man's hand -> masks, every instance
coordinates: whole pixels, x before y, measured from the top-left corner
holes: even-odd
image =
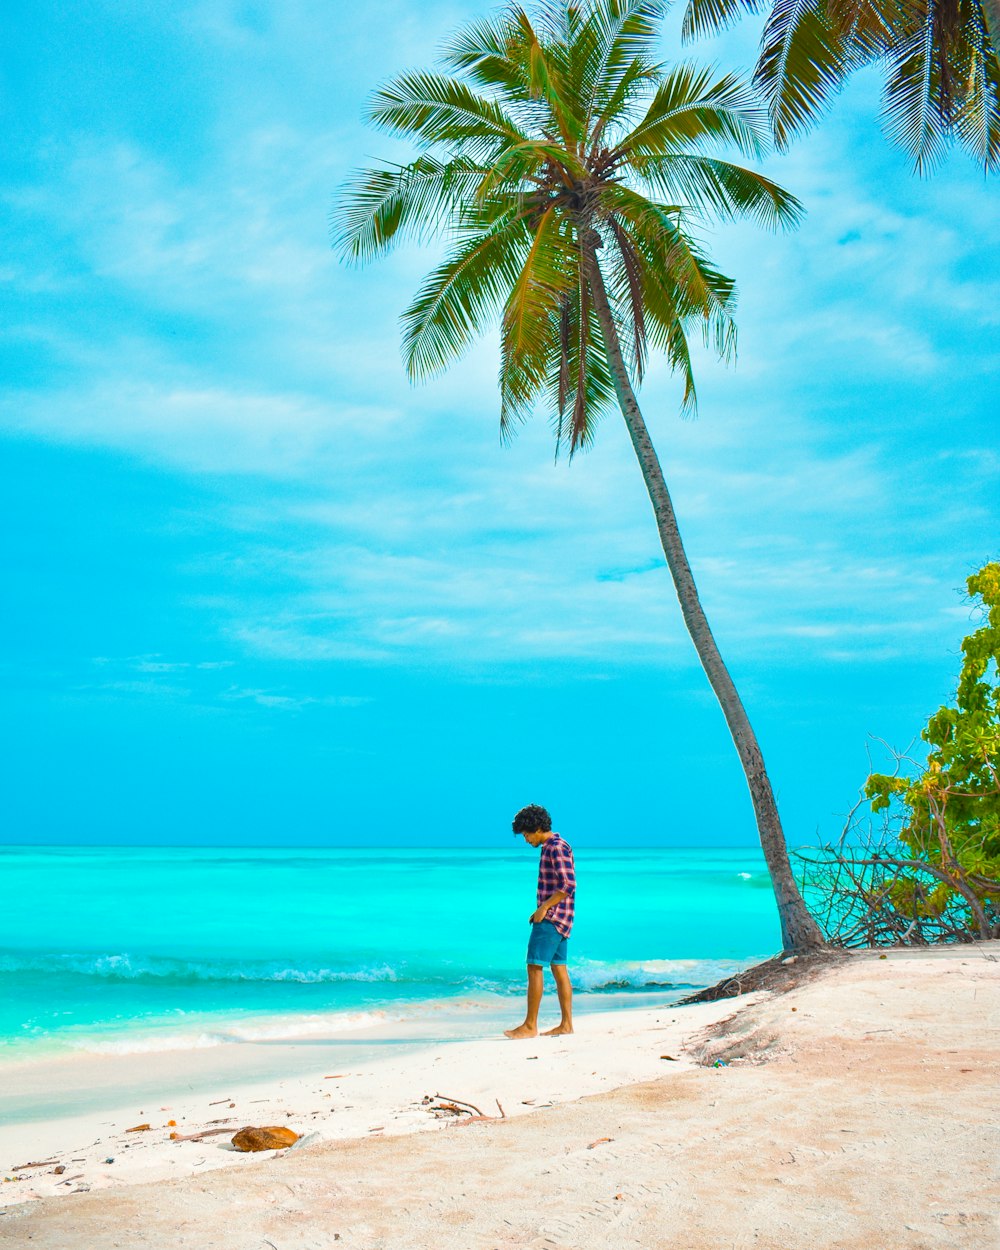
[[[535,910],[529,918],[529,923],[535,924],[540,923],[545,919],[547,915],[548,907],[543,905]]]

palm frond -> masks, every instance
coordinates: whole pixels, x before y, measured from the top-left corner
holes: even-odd
[[[753,14],[760,12],[766,7],[767,0],[689,0],[684,12],[682,27],[682,42],[690,42],[699,37],[719,33],[731,26],[742,16],[748,13]]]
[[[663,339],[662,345],[673,371],[680,374],[683,381],[683,389],[681,405],[681,414],[692,419],[697,415],[698,404],[696,383],[690,349],[684,323],[678,318],[671,323],[662,325]]]
[[[981,8],[971,5],[963,32],[961,78],[963,86],[962,97],[956,112],[955,127],[961,142],[987,173],[1000,170],[1000,61],[991,41]]]
[[[768,229],[793,228],[801,219],[804,210],[797,198],[766,177],[744,167],[710,157],[684,154],[672,154],[634,162],[636,171],[645,182],[659,193],[702,214],[724,220],[747,218]]]
[[[885,53],[891,46],[897,32],[904,27],[912,26],[913,0],[826,0],[824,14],[827,21],[841,36],[852,55],[852,64],[856,67],[869,58]]]
[[[615,407],[617,397],[606,354],[602,332],[590,294],[589,286],[577,253],[577,273],[574,288],[563,297],[559,321],[558,358],[550,369],[549,394],[553,410],[557,459],[564,441],[568,441],[569,458],[592,444],[599,421]]]
[[[573,399],[569,454],[571,459],[579,450],[585,450],[593,444],[599,422],[617,407],[617,393],[608,362],[602,329],[589,297],[584,307],[585,317],[581,318],[581,326],[585,328],[579,337],[576,348],[577,386]]]
[[[612,136],[612,141],[616,141],[620,135],[628,132],[636,123],[638,119],[635,115],[641,107],[650,87],[658,78],[660,68],[637,58],[627,68],[620,77],[614,92],[604,103],[591,126],[591,141],[595,147],[604,142],[607,136]]]
[[[760,55],[754,72],[754,82],[768,102],[771,125],[777,147],[784,151],[794,135],[808,128],[821,114],[831,95],[841,87],[848,74],[857,64],[849,45],[830,21],[825,10],[825,0],[775,0],[762,34]]]
[[[403,315],[403,355],[408,374],[414,380],[432,376],[461,355],[490,324],[505,301],[511,286],[516,280],[532,239],[523,219],[511,209],[490,228],[459,245],[426,279]]]
[[[330,213],[330,223],[333,247],[348,261],[364,262],[388,250],[396,240],[409,233],[423,240],[432,238],[446,228],[453,215],[482,182],[489,169],[464,158],[443,162],[425,154],[409,165],[378,168],[356,172],[338,195]]]
[[[580,76],[581,102],[586,110],[586,126],[589,131],[596,118],[607,113],[612,102],[621,99],[624,79],[648,71],[655,65],[662,21],[669,6],[665,0],[597,0],[590,6],[585,26],[580,33]]]
[[[633,376],[637,384],[641,382],[645,371],[647,347],[643,293],[643,267],[641,254],[629,232],[617,218],[611,217],[607,222],[620,259],[620,264],[615,265],[609,286],[615,300],[623,314],[622,318],[629,332],[623,336],[623,347],[628,344]]]
[[[703,313],[725,305],[732,293],[732,284],[707,262],[685,220],[684,210],[674,205],[657,203],[627,188],[617,187],[606,196],[606,206],[628,224],[633,239],[641,249],[644,259],[645,307],[647,318],[654,310],[650,294],[662,291],[669,295],[670,306],[663,314],[685,316],[693,312]]]
[[[460,80],[436,73],[426,72],[405,74],[376,90],[366,110],[368,120],[383,129],[410,136],[426,145],[447,144],[459,153],[468,148],[474,151],[491,152],[499,143],[522,143],[527,137],[499,104],[478,94]]]
[[[501,323],[501,434],[508,438],[516,422],[524,419],[547,380],[556,349],[557,329],[563,296],[573,285],[572,241],[554,209],[548,208],[533,227],[524,259],[504,306]]]
[[[523,184],[534,177],[546,162],[563,166],[569,175],[582,178],[586,176],[586,169],[575,153],[569,152],[556,143],[543,140],[530,140],[507,148],[498,155],[490,168],[485,171],[477,192],[481,197],[492,193],[501,186],[526,189]]]
[[[950,108],[942,109],[941,49],[935,38],[935,0],[920,0],[919,23],[909,38],[901,42],[891,59],[891,73],[886,86],[883,113],[885,128],[890,137],[906,149],[913,158],[916,173],[929,173],[945,156],[951,136]]]
[[[567,148],[571,150],[574,143],[582,137],[581,123],[567,95],[560,64],[559,45],[546,46],[523,9],[513,9],[512,16],[517,23],[523,40],[523,54],[526,61],[529,92],[534,99],[544,99]],[[541,11],[544,15],[546,9],[542,6]]]
[[[500,90],[515,99],[528,94],[530,89],[523,58],[520,54],[522,46],[522,34],[509,9],[495,15],[487,16],[467,24],[454,34],[444,46],[442,59],[446,65],[467,75],[471,81],[482,87]]]
[[[711,70],[685,63],[674,68],[662,81],[643,119],[617,146],[616,151],[633,159],[698,148],[707,141],[732,143],[745,155],[760,156],[766,145],[766,119],[749,84],[737,75],[726,75],[713,82]]]
[[[995,56],[1000,55],[1000,2],[996,0],[983,0],[982,7],[983,24],[992,47]]]

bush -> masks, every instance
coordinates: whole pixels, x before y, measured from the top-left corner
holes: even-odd
[[[967,581],[969,594],[982,610],[982,625],[962,641],[963,664],[953,705],[942,706],[930,719],[920,736],[931,748],[923,765],[898,755],[893,773],[871,773],[863,791],[873,817],[867,823],[851,818],[839,844],[804,856],[804,886],[812,908],[824,916],[828,939],[843,946],[1000,937],[1000,598],[1000,563],[988,563]]]

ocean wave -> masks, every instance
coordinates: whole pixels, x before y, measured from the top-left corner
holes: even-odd
[[[583,960],[570,970],[574,986],[584,992],[606,992],[663,989],[692,989],[712,984],[748,966],[753,960],[720,960],[677,959],[671,960],[626,961],[615,963],[606,963]]]
[[[70,978],[164,989],[184,986],[364,984],[394,986],[386,998],[410,995],[414,987],[442,987],[477,992],[508,994],[523,990],[523,968],[477,970],[375,963],[352,967],[295,965],[285,961],[188,960],[153,956],[135,956],[127,953],[18,955],[0,955],[0,976]],[[602,961],[577,958],[571,962],[570,973],[575,989],[584,993],[692,988],[712,984],[754,962],[750,959],[681,959]]]
[[[383,1010],[351,1013],[330,1013],[321,1017],[295,1016],[271,1018],[266,1022],[250,1022],[195,1032],[171,1028],[148,1031],[140,1029],[118,1033],[110,1038],[103,1038],[98,1034],[90,1034],[75,1039],[70,1043],[73,1049],[87,1053],[102,1055],[149,1054],[212,1048],[227,1045],[261,1042],[294,1042],[320,1037],[327,1037],[372,1028],[395,1019]]]
[[[346,969],[323,967],[293,967],[283,962],[225,961],[193,961],[161,957],[135,957],[126,953],[95,955],[72,954],[25,956],[0,955],[0,974],[69,975],[111,981],[184,984],[203,982],[261,982],[315,984],[343,982],[375,983],[402,980],[398,971],[386,963]]]

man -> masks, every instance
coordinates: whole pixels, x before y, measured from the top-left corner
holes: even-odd
[[[545,1032],[546,1037],[573,1034],[572,1011],[572,989],[566,965],[567,943],[574,919],[575,871],[572,849],[552,828],[551,817],[546,809],[537,805],[530,805],[517,812],[512,824],[515,836],[523,836],[528,845],[541,848],[535,910],[530,917],[531,930],[527,954],[527,1008],[523,1024],[504,1032],[512,1041],[538,1036],[538,1013],[543,993],[543,965],[549,962],[556,985],[561,1014],[560,1025]]]

